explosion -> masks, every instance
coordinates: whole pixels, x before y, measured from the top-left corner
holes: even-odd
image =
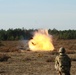
[[[54,49],[52,37],[53,36],[48,34],[48,30],[37,30],[39,31],[35,31],[34,34],[33,38],[31,40],[30,39],[28,43],[30,50],[35,51],[53,51]]]

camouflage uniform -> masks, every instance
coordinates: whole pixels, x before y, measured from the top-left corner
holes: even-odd
[[[55,68],[59,73],[59,75],[63,75],[62,74],[66,75],[70,75],[71,62],[71,60],[68,56],[68,55],[65,54],[65,48],[61,47],[59,50],[59,54],[60,55],[56,56],[55,61]]]

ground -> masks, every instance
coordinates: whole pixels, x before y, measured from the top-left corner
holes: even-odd
[[[0,75],[58,75],[58,74],[55,69],[54,66],[54,60],[57,54],[59,48],[63,46],[64,47],[66,48],[66,52],[72,60],[71,75],[76,75],[76,40],[56,40],[54,41],[55,51],[51,52],[42,52],[44,51],[40,52],[36,51],[34,52],[30,51],[25,48],[24,47],[27,42],[25,44],[25,41],[1,41],[2,44],[4,44],[0,46],[0,54],[2,55],[6,55],[11,57],[6,61],[0,61]]]

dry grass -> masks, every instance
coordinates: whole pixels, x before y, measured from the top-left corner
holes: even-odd
[[[59,48],[63,46],[64,47],[66,48],[66,53],[68,53],[68,54],[72,60],[72,64],[71,73],[73,75],[73,74],[75,75],[76,73],[76,66],[75,68],[76,64],[76,40],[56,40],[55,42],[54,40],[55,51],[51,52],[37,52],[39,51],[34,52],[27,50],[26,51],[27,47],[25,40],[24,42],[20,41],[4,41],[1,43],[5,46],[0,46],[0,54],[1,54],[0,58],[7,57],[12,57],[6,60],[8,61],[4,61],[0,62],[0,74],[3,75],[57,75],[57,73],[54,67],[54,60],[57,54],[58,54],[57,52]]]

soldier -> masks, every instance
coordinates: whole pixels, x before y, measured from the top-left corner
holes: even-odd
[[[65,48],[61,47],[59,50],[59,54],[60,55],[56,56],[55,61],[55,68],[59,73],[59,75],[63,75],[62,74],[66,75],[70,75],[71,62],[71,60],[68,56],[68,55],[65,54]]]

